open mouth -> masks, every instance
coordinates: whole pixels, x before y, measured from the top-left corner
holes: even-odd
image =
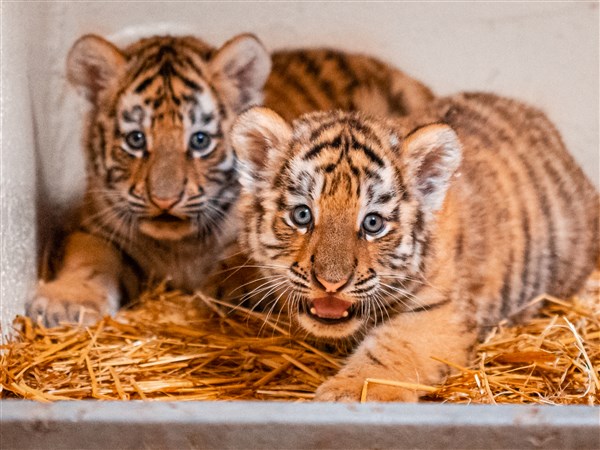
[[[160,214],[149,219],[153,222],[168,223],[182,223],[187,221],[189,219],[179,217],[168,213],[164,213]]]
[[[356,313],[356,306],[351,303],[333,296],[328,296],[326,297],[316,298],[308,305],[304,307],[306,314],[317,321],[327,324],[335,324],[348,321],[354,317]]]

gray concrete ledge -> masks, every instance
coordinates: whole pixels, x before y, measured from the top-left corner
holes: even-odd
[[[87,401],[60,402],[48,404],[19,400],[0,400],[0,449],[65,449],[69,448],[110,449],[158,448],[247,449],[283,448],[305,449],[309,448],[370,449],[393,448],[505,448],[600,449],[600,408],[580,406],[554,407],[550,406],[415,404],[342,404],[308,403],[302,404],[267,402],[109,402]]]

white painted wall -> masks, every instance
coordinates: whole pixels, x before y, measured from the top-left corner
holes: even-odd
[[[450,3],[332,2],[303,3],[231,2],[124,2],[58,2],[2,4],[3,48],[2,74],[4,111],[2,143],[5,149],[10,146],[13,156],[3,154],[2,198],[21,185],[19,203],[28,214],[9,211],[9,202],[3,203],[3,241],[14,243],[2,260],[2,292],[15,292],[9,309],[2,307],[3,320],[22,309],[22,290],[13,291],[32,272],[26,271],[22,278],[4,277],[5,263],[12,273],[22,270],[22,258],[14,260],[16,237],[32,231],[32,178],[31,142],[35,140],[42,202],[40,224],[80,193],[83,179],[83,162],[79,144],[80,129],[85,106],[66,85],[64,79],[64,61],[69,47],[80,34],[92,32],[115,38],[124,43],[142,35],[169,32],[173,34],[193,33],[218,46],[237,33],[249,31],[258,35],[270,49],[303,46],[327,46],[374,54],[396,65],[426,83],[440,96],[463,90],[485,90],[523,99],[545,110],[563,135],[568,147],[595,183],[599,185],[599,15],[597,2]],[[19,227],[5,230],[5,211]],[[36,133],[32,137],[30,105],[33,109]],[[32,250],[25,246],[20,251],[29,258]],[[4,172],[19,173],[17,178]]]
[[[1,65],[0,142],[0,328],[0,336],[10,332],[10,323],[15,314],[22,312],[23,301],[30,291],[36,275],[36,164],[34,152],[35,144],[32,108],[28,85],[24,76],[28,69],[26,37],[36,25],[35,21],[28,18],[24,11],[12,4],[2,5],[1,23],[2,27]]]

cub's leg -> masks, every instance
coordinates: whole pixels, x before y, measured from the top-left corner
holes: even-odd
[[[119,307],[120,299],[120,275],[123,265],[119,252],[106,241],[92,235],[81,232],[76,232],[69,236],[66,245],[64,262],[55,280],[47,283],[40,283],[35,294],[27,306],[27,315],[36,320],[40,319],[47,326],[51,327],[63,322],[90,324],[95,322],[104,315],[115,313]]]
[[[386,323],[370,332],[347,362],[340,372],[321,385],[316,392],[316,401],[359,401],[365,378],[374,378],[429,385],[441,382],[449,372],[448,366],[431,358],[433,356],[463,365],[469,360],[471,349],[477,338],[476,327],[466,321],[462,311],[462,317],[451,302],[442,300],[425,303],[436,305],[427,310],[399,314]],[[399,401],[416,402],[421,392],[402,388],[373,383],[369,384],[367,401]]]

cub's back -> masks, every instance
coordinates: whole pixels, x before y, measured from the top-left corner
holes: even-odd
[[[313,111],[337,109],[352,111],[356,110],[380,116],[404,116],[428,104],[433,98],[433,94],[426,86],[395,68],[373,57],[326,49],[277,51],[272,54],[272,70],[265,87],[265,104],[290,122],[302,114]]]
[[[599,194],[565,148],[558,132],[541,111],[516,101],[489,94],[466,93],[436,101],[415,121],[444,121],[455,129],[463,145],[463,161],[451,189],[461,202],[459,213],[464,232],[459,238],[460,251],[473,256],[464,269],[472,273],[485,268],[483,272],[496,274],[501,285],[501,303],[496,312],[503,316],[516,310],[533,297],[545,292],[556,296],[570,296],[580,288],[598,260],[599,250]]]

